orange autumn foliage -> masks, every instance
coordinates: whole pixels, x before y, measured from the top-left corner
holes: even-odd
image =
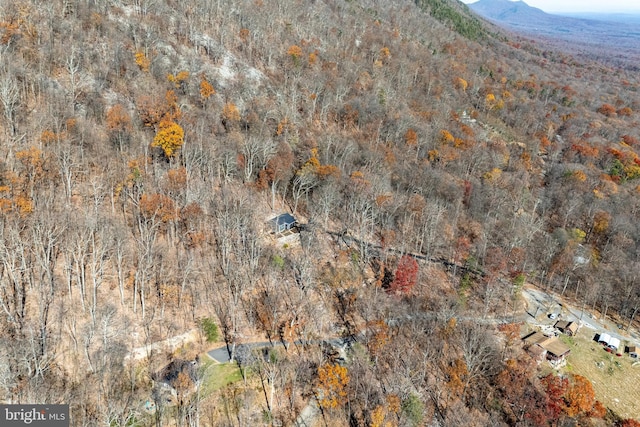
[[[204,75],[201,76],[200,87],[200,95],[203,101],[208,99],[213,95],[216,93],[214,88],[212,84],[208,81]]]
[[[315,174],[316,177],[320,179],[325,179],[331,177],[331,176],[338,177],[340,176],[340,170],[337,166],[333,165],[323,165],[318,158],[318,148],[311,148],[311,156],[305,163],[297,172],[298,175]]]
[[[467,366],[463,360],[458,358],[449,366],[445,370],[447,377],[447,386],[450,390],[452,394],[456,396],[460,396],[464,390],[464,378],[468,375],[468,371]]]
[[[125,109],[121,104],[116,104],[108,110],[106,117],[106,121],[107,127],[110,132],[128,132],[132,130],[131,118]]]
[[[34,206],[33,200],[25,196],[20,195],[15,198],[15,205],[17,210],[21,217],[23,217],[33,212]]]
[[[614,106],[605,103],[602,106],[598,108],[597,112],[608,117],[612,117],[616,114],[616,110]]]
[[[326,364],[318,367],[318,377],[317,382],[319,398],[319,403],[323,408],[330,409],[337,408],[347,395],[346,387],[349,383],[348,368],[335,364]]]
[[[222,116],[223,120],[227,121],[228,122],[236,122],[240,121],[240,113],[236,105],[230,102],[227,102],[223,108]]]
[[[454,79],[454,86],[458,89],[463,91],[464,92],[467,90],[468,86],[468,82],[464,79],[460,77],[456,77],[458,78]]]
[[[191,74],[187,71],[184,70],[179,72],[176,75],[172,74],[168,74],[167,77],[168,81],[169,81],[174,84],[175,88],[178,89],[182,88],[188,79],[190,75]]]
[[[442,144],[446,144],[454,142],[455,140],[454,136],[447,130],[441,130],[440,133],[440,140]]]
[[[387,345],[390,341],[389,328],[385,322],[381,320],[370,322],[368,329],[371,331],[371,336],[367,343],[368,349],[371,354],[375,357],[381,354]]]
[[[22,164],[26,172],[26,178],[33,184],[43,178],[45,174],[45,155],[42,150],[35,147],[29,147],[29,148],[16,152],[15,155],[16,159]],[[16,176],[17,180],[22,180],[23,176]]]
[[[569,417],[575,417],[579,415],[587,415],[591,413],[596,403],[595,392],[590,381],[586,378],[580,375],[575,375],[569,386],[564,396],[567,403],[566,412]]]
[[[144,193],[139,200],[139,207],[141,215],[148,220],[158,220],[162,222],[167,222],[172,221],[178,218],[178,213],[175,207],[175,204],[172,199],[164,195],[153,193],[155,194],[148,194]]]
[[[571,149],[584,156],[594,158],[598,157],[599,153],[599,149],[588,144],[572,144]]]
[[[319,178],[326,178],[330,176],[339,176],[340,172],[337,166],[333,165],[319,165],[316,169],[316,173]]]
[[[145,95],[138,98],[136,102],[140,118],[142,121],[144,126],[151,127],[156,127],[161,121],[165,120],[174,121],[179,119],[182,115],[177,101],[177,96],[173,90],[170,90],[165,93],[164,99],[157,96],[152,97]]]
[[[405,136],[405,143],[410,146],[416,146],[418,141],[418,136],[414,129],[409,128],[406,132],[404,138]]]

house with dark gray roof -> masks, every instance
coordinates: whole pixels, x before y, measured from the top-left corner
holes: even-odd
[[[178,389],[192,389],[196,387],[199,381],[198,374],[198,360],[173,359],[166,367],[152,375],[152,379],[158,384],[164,387],[171,389],[171,393],[175,395]]]
[[[297,221],[294,216],[288,213],[284,213],[279,215],[272,219],[268,222],[270,226],[273,233],[281,233],[290,230],[296,225]]]

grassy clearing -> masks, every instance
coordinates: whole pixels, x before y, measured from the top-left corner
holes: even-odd
[[[228,363],[220,364],[210,360],[206,360],[203,365],[204,373],[202,391],[205,396],[209,395],[223,388],[232,383],[242,380],[242,376],[236,363]]]
[[[592,340],[596,332],[587,328],[582,328],[575,337],[561,335],[560,339],[572,349],[568,359],[567,366],[562,370],[587,377],[592,383],[598,400],[624,418],[636,418],[640,412],[640,364],[633,366],[634,360],[624,353],[621,358],[605,351],[601,345]]]

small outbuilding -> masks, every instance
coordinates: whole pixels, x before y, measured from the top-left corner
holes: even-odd
[[[553,326],[556,328],[567,335],[571,336],[575,335],[578,329],[578,323],[569,321],[559,321]]]
[[[629,346],[629,356],[635,359],[637,359],[639,355],[638,347],[635,345],[631,345],[633,346]]]
[[[288,213],[284,213],[277,216],[269,221],[269,223],[274,233],[282,233],[289,230],[296,225],[296,220],[294,216]]]

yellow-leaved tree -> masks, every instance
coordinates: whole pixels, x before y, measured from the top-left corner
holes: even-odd
[[[149,57],[141,50],[139,50],[135,52],[135,61],[136,63],[143,72],[149,72],[150,64],[151,66],[151,61]]]
[[[298,66],[299,64],[299,60],[303,53],[302,49],[298,46],[296,45],[292,45],[287,49],[287,54],[291,57],[293,62],[294,62],[294,65]]]
[[[210,97],[216,93],[214,88],[212,84],[208,81],[204,75],[201,75],[200,87],[200,91],[201,101],[204,108],[206,104],[206,102]]]
[[[167,79],[173,84],[175,88],[181,92],[182,94],[186,94],[187,90],[187,85],[190,73],[184,70],[177,73],[176,75],[172,74],[167,74]]]
[[[159,125],[159,129],[151,145],[153,147],[158,147],[162,149],[166,157],[170,158],[174,157],[177,151],[184,143],[184,130],[180,125],[170,120],[162,120]]]
[[[318,367],[318,386],[319,402],[322,407],[326,409],[332,409],[338,407],[339,404],[343,403],[347,393],[346,388],[349,382],[349,378],[347,368],[336,364],[326,364]]]

